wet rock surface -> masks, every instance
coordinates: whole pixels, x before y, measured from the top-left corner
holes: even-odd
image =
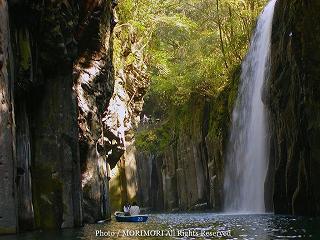
[[[170,142],[164,151],[156,153],[142,151],[138,151],[136,155],[137,162],[138,182],[139,193],[138,198],[143,206],[149,208],[156,210],[162,210],[177,211],[213,209],[217,211],[221,211],[223,207],[223,195],[224,161],[226,144],[228,139],[228,124],[224,123],[230,123],[230,115],[232,108],[237,80],[233,85],[228,87],[215,99],[200,99],[193,101],[190,105],[184,124],[180,129],[176,129],[175,136]]]
[[[319,35],[320,25],[319,13],[320,5],[318,1],[293,1],[279,0],[276,5],[273,27],[271,64],[272,68],[269,83],[269,97],[267,101],[270,110],[271,126],[271,156],[269,176],[274,189],[273,193],[274,213],[305,215],[320,215],[319,177],[320,172],[319,131],[319,107],[320,102],[319,93],[320,41]]]
[[[84,222],[93,222],[110,217],[109,190],[109,171],[102,117],[106,110],[113,92],[114,82],[112,56],[112,33],[114,25],[114,1],[104,1],[23,1],[9,1],[1,1],[1,92],[1,111],[0,116],[1,130],[0,134],[1,140],[0,169],[2,177],[0,181],[1,190],[0,209],[0,234],[36,229],[55,229],[82,226]]]
[[[149,72],[148,74],[145,56],[143,50],[142,41],[136,38],[135,33],[130,31],[122,38],[117,39],[121,44],[121,52],[118,57],[119,65],[115,77],[115,83],[114,92],[107,110],[104,115],[103,120],[107,142],[107,153],[111,169],[110,191],[112,211],[119,211],[123,206],[125,202],[129,202],[136,201],[138,192],[137,173],[136,149],[134,145],[135,139],[135,133],[138,127],[140,121],[140,117],[144,104],[144,98],[150,83]],[[121,30],[119,28],[114,35],[120,34]]]
[[[10,41],[10,36],[8,6],[6,1],[1,1],[0,4],[0,143],[0,173],[1,177],[0,184],[0,234],[13,233],[16,231],[17,223],[17,218],[15,205],[16,203],[15,166],[14,149],[15,145],[14,142],[15,138],[14,123],[13,106],[12,102],[13,98],[13,92],[12,81],[10,78],[11,64],[10,59],[11,48]]]

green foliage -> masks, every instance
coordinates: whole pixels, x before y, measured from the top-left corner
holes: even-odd
[[[194,104],[194,98],[209,99],[219,120],[210,122],[219,124],[213,129],[214,135],[221,131],[221,122],[228,120],[227,112],[231,109],[237,93],[237,83],[239,76],[233,73],[238,72],[239,67],[247,51],[250,41],[251,34],[257,17],[268,0],[175,0],[122,0],[118,7],[119,23],[115,30],[115,58],[116,68],[121,69],[125,65],[142,61],[147,66],[151,81],[151,85],[146,97],[146,112],[159,118],[167,124],[160,127],[140,132],[136,138],[136,146],[143,151],[160,151],[171,142],[174,130],[178,131],[185,127],[191,119],[189,106]],[[127,50],[130,44],[130,51]]]
[[[152,40],[147,51],[150,56],[150,68],[152,77],[151,94],[159,95],[159,99],[169,106],[180,106],[188,102],[191,96],[195,94],[203,96],[215,96],[228,85],[230,73],[242,60],[247,50],[249,44],[251,32],[258,14],[264,4],[264,1],[232,1],[204,0],[200,1],[178,1],[176,7],[170,10],[172,14],[184,14],[184,18],[189,20],[189,29],[179,27],[179,25],[174,25],[160,24],[155,32]]]
[[[120,53],[126,50],[124,39],[133,38],[127,35],[133,35],[137,44],[135,51],[131,54],[129,62],[133,62],[135,56],[144,55],[143,59],[147,64],[152,82],[149,94],[156,95],[163,104],[169,107],[173,105],[178,106],[185,104],[192,95],[211,96],[218,94],[228,85],[230,73],[242,60],[248,48],[251,33],[258,14],[266,2],[258,0],[169,0],[140,1],[134,0],[121,1],[118,10],[120,22],[116,29],[115,60],[120,68],[123,63],[119,63]]]
[[[19,38],[20,57],[20,66],[22,71],[27,71],[29,68],[30,70],[31,62],[31,51],[30,46],[29,37],[25,31],[21,30],[18,32]]]
[[[161,152],[167,148],[173,138],[173,137],[168,130],[168,126],[163,125],[163,126],[155,128],[143,130],[144,131],[139,131],[136,135],[135,141],[135,145],[139,151],[144,152]]]
[[[119,24],[116,28],[116,49],[115,60],[119,61],[119,52],[125,51],[124,40],[130,32],[139,44],[138,48],[134,53],[143,51],[152,79],[151,94],[157,94],[162,100],[166,99],[174,104],[182,104],[194,93],[206,96],[212,96],[222,90],[226,85],[231,70],[242,61],[248,47],[252,30],[258,14],[267,1],[253,0],[166,0],[125,0],[120,2],[118,9],[119,19]]]
[[[51,173],[53,172],[51,167],[47,165],[37,165],[32,168],[33,175],[33,179],[37,181],[38,184],[33,188],[34,206],[34,211],[36,220],[35,224],[37,228],[52,229],[56,229],[59,222],[59,217],[57,213],[64,210],[61,209],[65,207],[62,200],[62,194],[63,184],[59,178],[54,178]]]

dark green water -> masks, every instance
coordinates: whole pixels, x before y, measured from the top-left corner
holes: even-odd
[[[180,214],[157,214],[151,215],[147,223],[119,223],[114,220],[103,224],[99,224],[87,225],[79,229],[70,229],[57,232],[35,232],[23,234],[16,236],[10,236],[0,237],[0,240],[60,240],[77,239],[81,240],[108,239],[206,239],[255,239],[259,240],[270,239],[316,239],[320,240],[320,219],[297,217],[266,215],[225,215],[209,213],[188,213]],[[225,237],[213,237],[215,233],[221,236],[225,233]],[[149,237],[146,235],[160,235],[157,237]],[[114,234],[114,238],[109,236]],[[136,236],[138,234],[143,236]]]

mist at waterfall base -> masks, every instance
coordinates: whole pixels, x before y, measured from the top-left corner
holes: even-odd
[[[266,83],[270,67],[269,60],[273,16],[276,0],[271,0],[267,5],[259,17],[254,35],[252,37],[249,51],[242,65],[241,80],[238,95],[233,112],[231,132],[227,150],[227,156],[225,168],[224,195],[224,212],[251,213],[265,213],[264,192],[264,184],[267,172],[268,164],[268,150],[269,146],[267,133],[268,128],[267,113],[263,100],[263,94],[264,84]]]

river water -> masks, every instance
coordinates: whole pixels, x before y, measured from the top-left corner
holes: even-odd
[[[0,240],[71,240],[75,239],[79,240],[112,239],[208,239],[255,239],[259,240],[270,239],[320,239],[320,219],[274,215],[269,214],[257,215],[234,215],[207,213],[178,213],[176,214],[151,214],[147,223],[117,223],[114,219],[110,222],[99,224],[86,225],[82,228],[76,229],[69,229],[57,232],[35,232],[23,234],[16,236],[8,236],[0,237]],[[146,235],[155,235],[158,231],[158,237],[147,237]],[[140,237],[136,234],[144,235]],[[114,238],[109,236],[114,234]],[[213,237],[219,235],[220,237]]]

